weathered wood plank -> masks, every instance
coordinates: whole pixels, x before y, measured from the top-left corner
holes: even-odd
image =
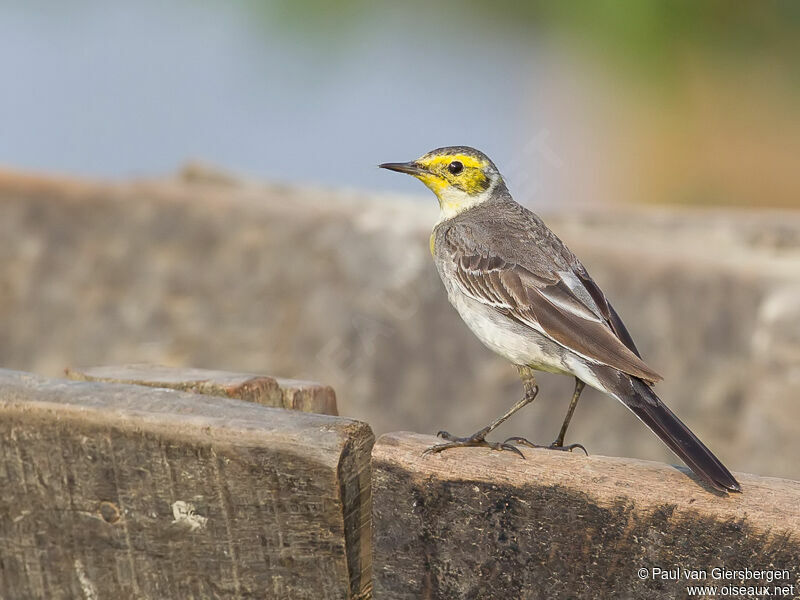
[[[67,368],[64,372],[69,379],[81,381],[99,381],[113,383],[123,383],[175,389],[194,393],[230,397],[259,403],[269,407],[283,408],[338,416],[335,393],[332,387],[314,382],[243,373],[191,368],[176,368],[157,365],[136,364],[120,366],[106,366],[81,369]]]
[[[0,370],[0,598],[225,598],[334,599],[362,597],[369,592],[370,555],[362,551],[370,533],[369,454],[373,439],[369,426],[349,419],[268,408],[251,402],[132,385],[74,382]]]
[[[382,435],[373,449],[374,596],[377,600],[423,598],[624,598],[687,597],[687,585],[767,585],[765,580],[714,580],[712,568],[787,570],[788,580],[775,580],[768,585],[795,586],[787,598],[800,594],[800,482],[738,474],[744,493],[725,496],[702,488],[688,471],[659,463],[530,449],[523,449],[527,459],[486,449],[469,448],[423,457],[423,450],[437,441],[434,437],[405,433]],[[703,569],[708,579],[697,582],[680,573],[677,581],[663,578],[652,569]],[[736,592],[719,597],[741,597]]]

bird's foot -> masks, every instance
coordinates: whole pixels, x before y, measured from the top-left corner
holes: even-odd
[[[487,447],[499,451],[509,451],[514,452],[524,459],[524,456],[518,448],[511,444],[504,442],[490,442],[485,439],[486,431],[482,430],[470,436],[466,437],[457,437],[445,431],[438,431],[437,436],[449,441],[446,443],[432,446],[424,451],[423,455],[438,453],[452,448],[463,447]]]
[[[511,443],[524,445],[535,448],[572,452],[573,449],[580,448],[588,457],[588,452],[582,444],[576,443],[565,445],[558,441],[556,441],[549,445],[543,445],[535,444],[526,439],[526,438],[514,436],[507,439],[502,443],[507,445]]]

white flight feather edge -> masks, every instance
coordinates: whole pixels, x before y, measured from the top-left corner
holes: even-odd
[[[544,330],[538,321],[528,318],[521,318],[522,322],[555,343],[592,364],[603,365],[604,363],[592,357],[586,355],[556,340]],[[464,295],[484,305],[496,308],[505,308],[509,309],[514,308],[507,303],[503,303],[493,302],[484,297],[475,295],[465,288],[459,281],[455,281],[455,283]],[[605,388],[598,383],[593,375],[583,380],[597,388],[605,390]],[[582,312],[575,312],[572,307],[558,303],[559,306],[563,306],[572,313],[582,318],[586,318]]]

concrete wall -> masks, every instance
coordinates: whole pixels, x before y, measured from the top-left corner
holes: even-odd
[[[192,168],[176,178],[114,184],[0,175],[0,366],[57,375],[64,367],[146,362],[266,373],[327,382],[336,389],[340,414],[365,420],[379,433],[394,430],[472,432],[512,404],[521,392],[513,370],[474,339],[449,305],[428,254],[428,232],[435,218],[434,199],[376,198],[363,194],[259,184]],[[800,240],[800,215],[791,213],[704,211],[594,207],[573,213],[543,216],[584,261],[624,318],[649,364],[666,376],[658,392],[731,469],[800,479]],[[590,391],[577,409],[568,439],[584,443],[591,453],[675,460],[621,405]],[[557,376],[542,376],[540,399],[497,433],[549,441],[556,435],[573,383]]]

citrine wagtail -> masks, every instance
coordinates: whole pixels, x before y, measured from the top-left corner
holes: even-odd
[[[439,431],[448,442],[428,449],[435,453],[455,447],[480,446],[518,451],[510,442],[540,447],[516,436],[501,443],[486,441],[486,436],[522,407],[533,401],[539,391],[533,371],[538,370],[574,376],[575,390],[557,441],[545,447],[565,450],[583,446],[575,444],[564,446],[565,433],[585,383],[621,401],[703,480],[719,491],[740,491],[740,486],[730,472],[654,393],[652,387],[662,377],[644,363],[622,320],[579,260],[536,214],[514,201],[493,161],[473,148],[459,146],[438,148],[411,162],[383,164],[379,167],[415,176],[435,193],[440,203],[440,217],[431,234],[431,251],[450,301],[470,329],[487,347],[515,364],[523,381],[525,396],[505,414],[471,436],[461,438]]]

